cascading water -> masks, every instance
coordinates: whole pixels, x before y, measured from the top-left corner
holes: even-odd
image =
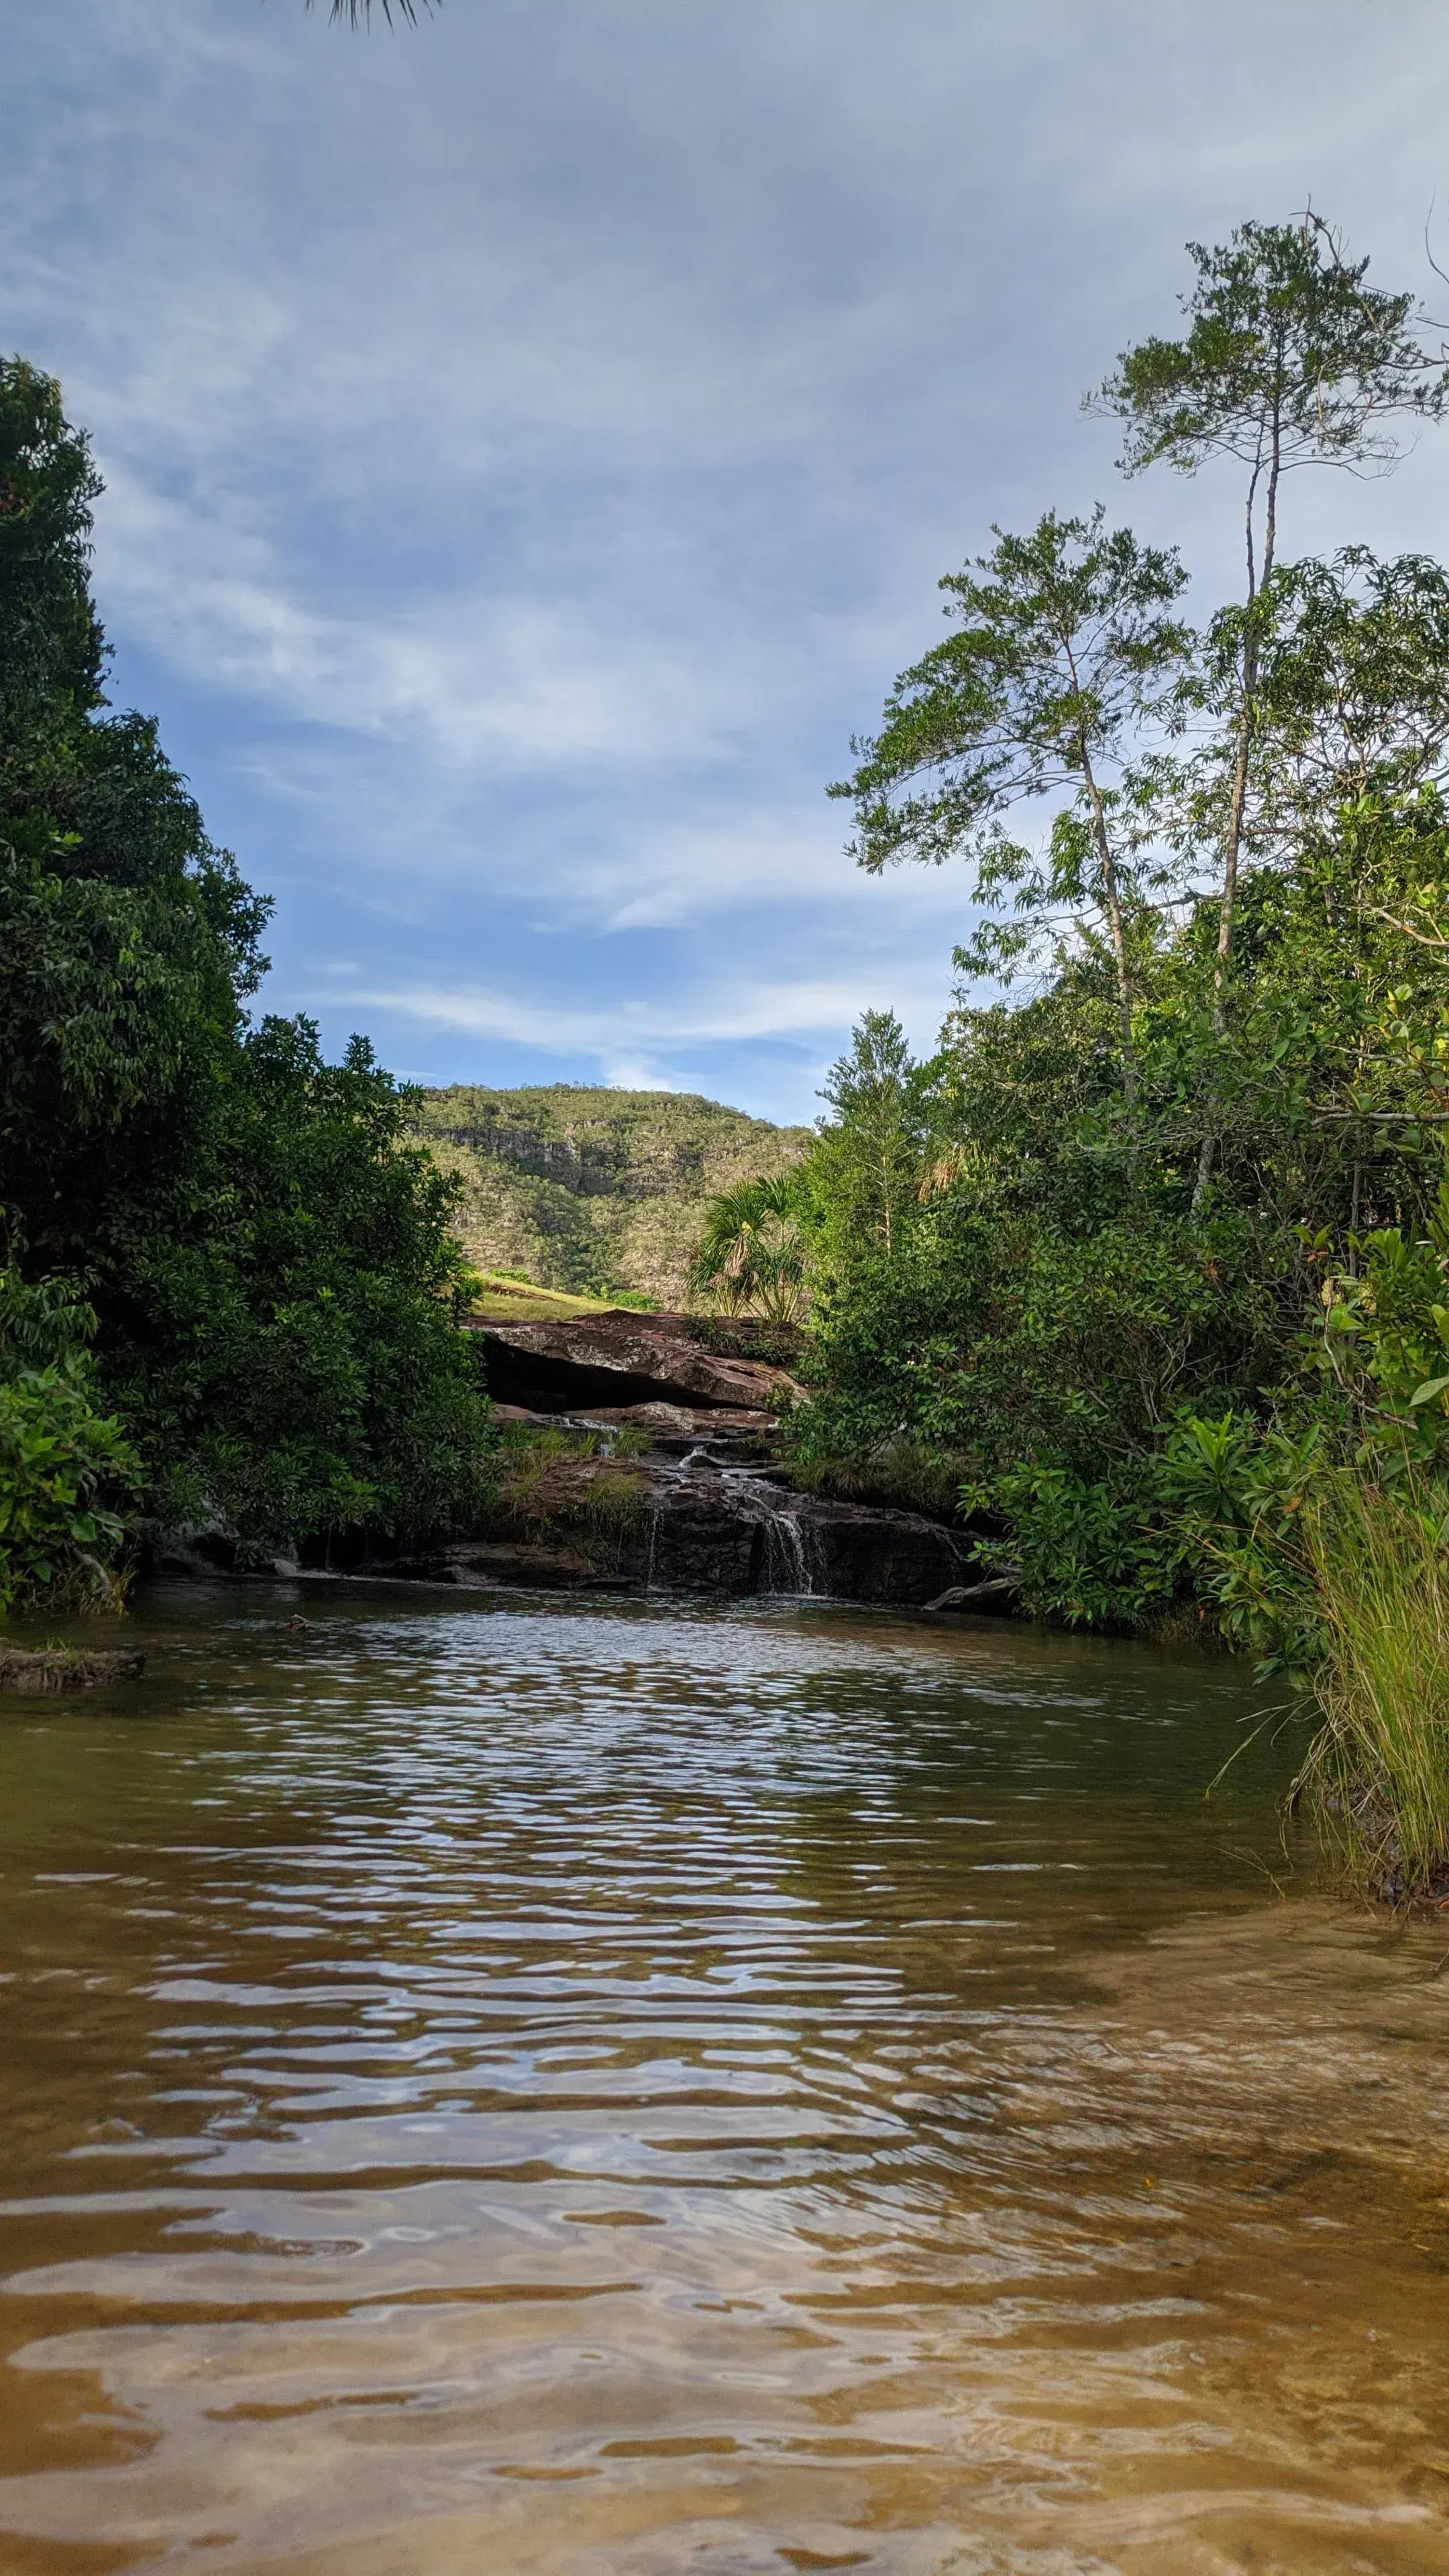
[[[763,1522],[764,1543],[763,1588],[766,1593],[799,1596],[815,1595],[819,1555],[818,1534],[802,1525],[798,1517],[782,1512],[773,1512]]]
[[[668,1520],[672,1497],[683,1487],[716,1485],[726,1487],[746,1518],[758,1525],[760,1536],[756,1562],[758,1592],[779,1597],[829,1598],[826,1564],[819,1531],[803,1513],[780,1508],[783,1497],[779,1486],[748,1469],[722,1463],[709,1442],[699,1443],[670,1465],[657,1487],[650,1512],[643,1588],[646,1594],[654,1590],[660,1526]]]

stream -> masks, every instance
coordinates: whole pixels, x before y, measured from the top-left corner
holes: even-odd
[[[94,1638],[146,1647],[146,1681],[68,1700],[0,1700],[0,2571],[15,2576],[205,2569],[226,2576],[759,2576],[844,2567],[907,2576],[1449,2576],[1449,1925],[1405,1925],[1315,1890],[1311,1853],[1285,1845],[1276,1806],[1294,1744],[1250,1731],[1256,1693],[1240,1665],[981,1621],[957,1627],[815,1601],[688,1605],[322,1584],[154,1587]]]

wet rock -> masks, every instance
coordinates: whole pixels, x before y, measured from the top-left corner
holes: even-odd
[[[524,1541],[469,1543],[450,1548],[446,1554],[455,1580],[550,1589],[567,1589],[597,1582],[600,1570],[587,1553],[572,1547]]]
[[[163,1530],[153,1541],[148,1551],[149,1564],[164,1571],[180,1573],[201,1578],[235,1572],[238,1552],[235,1535],[222,1525],[194,1529]]]
[[[358,1574],[437,1583],[564,1589],[598,1583],[602,1569],[590,1554],[575,1546],[525,1538],[500,1537],[450,1541],[424,1553],[363,1560],[354,1570]]]
[[[662,1452],[620,1461],[563,1457],[548,1459],[528,1488],[528,1511],[590,1560],[595,1579],[635,1581],[646,1591],[740,1597],[762,1594],[842,1598],[868,1603],[925,1605],[962,1566],[962,1546],[949,1530],[920,1516],[799,1494],[780,1479],[695,1446],[681,1459]]]

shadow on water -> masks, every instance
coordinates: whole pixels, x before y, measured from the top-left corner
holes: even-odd
[[[1449,2569],[1449,2403],[1441,2386],[1449,2211],[1445,1940],[1325,1902],[1282,1847],[1273,1797],[1289,1759],[1265,1737],[1204,1800],[1254,1701],[1234,1666],[983,1623],[963,1632],[813,1603],[706,1609],[316,1587],[150,1593],[125,1631],[153,1657],[146,1684],[105,1697],[2,1705],[4,2068],[0,2568],[23,2576],[181,2565],[333,2576],[670,2576],[845,2565],[917,2576]]]

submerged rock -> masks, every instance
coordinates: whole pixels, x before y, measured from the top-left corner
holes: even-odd
[[[123,1650],[91,1651],[62,1647],[31,1650],[0,1646],[0,1690],[31,1692],[70,1692],[140,1678],[147,1662],[144,1652]]]

